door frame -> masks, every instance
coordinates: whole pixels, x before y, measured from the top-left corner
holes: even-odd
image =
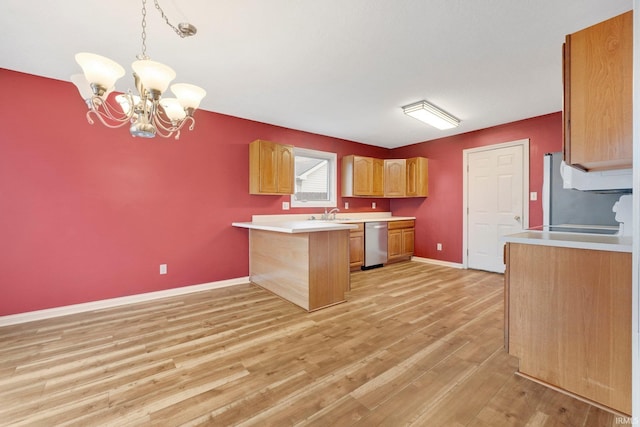
[[[517,146],[523,146],[522,167],[523,171],[522,190],[522,198],[523,202],[522,213],[522,224],[524,229],[529,229],[529,165],[530,161],[529,156],[529,138],[495,144],[463,150],[463,232],[463,247],[462,268],[468,269],[468,185],[469,173],[468,169],[469,159],[469,155],[474,153],[499,149]]]

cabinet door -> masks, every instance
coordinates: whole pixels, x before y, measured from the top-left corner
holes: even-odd
[[[406,176],[406,159],[384,159],[384,197],[404,197],[406,194],[406,183],[407,185]]]
[[[402,230],[402,255],[404,256],[411,257],[414,252],[414,245],[415,231],[412,227],[411,229],[406,229]]]
[[[256,140],[250,144],[250,194],[292,194],[294,189],[294,155],[292,146],[279,144],[273,142],[262,140]]]
[[[277,173],[278,155],[278,151],[277,144],[265,141],[261,141],[260,146],[260,170],[259,174],[260,178],[260,192],[269,193],[276,193],[278,189],[277,184],[278,177]]]
[[[353,163],[353,191],[354,195],[361,195],[363,196],[372,195],[373,189],[373,159],[368,157],[354,156]]]
[[[285,145],[281,145],[277,144],[277,192],[283,194],[294,194],[294,164],[295,160],[294,158],[293,147]]]
[[[406,160],[406,197],[428,197],[428,159],[421,157],[417,157],[415,158],[410,158]]]
[[[372,186],[371,195],[380,197],[384,196],[384,160],[380,159],[372,158]]]
[[[350,269],[357,269],[361,267],[364,263],[364,232],[351,232],[350,237]]]
[[[621,168],[630,168],[632,164],[632,76],[633,30],[632,11],[626,13],[567,36],[564,48],[565,120],[565,161],[586,170],[601,170]]]
[[[391,260],[402,256],[402,230],[398,229],[399,230],[388,230],[388,259]]]

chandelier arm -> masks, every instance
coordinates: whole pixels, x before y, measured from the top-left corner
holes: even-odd
[[[88,123],[91,125],[92,125],[96,122],[91,118],[91,114],[96,112],[92,111],[94,110],[89,109],[86,114],[86,118]]]
[[[195,120],[192,116],[188,116],[183,122],[183,124],[185,123],[188,118],[190,120],[190,124],[189,129],[191,131],[194,129],[195,125]]]
[[[156,113],[153,117],[153,123],[156,128],[156,134],[164,138],[168,138],[172,136],[178,129],[173,123],[167,116],[163,108],[157,108]]]
[[[187,116],[183,119],[176,123],[174,123],[159,114],[154,117],[154,123],[156,126],[157,132],[160,136],[165,137],[169,137],[173,134],[176,133],[175,140],[179,139],[180,134],[183,127],[189,122],[189,130],[193,130],[195,125],[195,119],[191,116]]]
[[[91,117],[91,113],[105,126],[109,128],[119,128],[129,123],[132,115],[123,114],[115,115],[113,111],[115,108],[109,105],[106,101],[99,97],[94,96],[88,104],[90,107],[86,114],[87,121],[91,124],[95,124]]]
[[[179,128],[173,127],[167,127],[160,123],[157,116],[155,116],[154,119],[154,123],[156,130],[156,135],[160,135],[158,136],[165,138],[169,138],[174,135],[173,134],[177,132],[175,139],[179,139]]]
[[[182,127],[183,121],[178,122],[180,123],[175,124],[172,122],[168,122],[158,115],[154,116],[154,124],[158,131],[164,131],[169,136],[180,129]]]
[[[118,112],[118,110],[123,110],[119,107],[111,106],[108,101],[104,100],[100,100],[99,106],[102,106],[106,117],[112,120],[120,122],[124,121],[127,122],[132,118],[133,114],[133,109],[128,113],[123,112],[125,111]],[[128,97],[130,103],[133,105],[133,98],[129,94],[125,95]]]
[[[158,126],[165,130],[174,132],[181,130],[185,126],[187,122],[190,122],[189,130],[193,130],[195,124],[195,120],[192,116],[187,116],[181,120],[176,123],[172,122],[173,121],[168,121],[159,115],[156,116]]]
[[[172,137],[175,132],[173,131],[165,134],[158,128],[156,128],[156,135],[161,137],[164,138],[168,138]],[[175,139],[178,139],[178,136],[180,135],[176,135]]]
[[[89,110],[87,113],[87,119],[90,124],[94,124],[94,121],[90,119],[90,115],[92,112],[104,126],[112,129],[119,128],[129,123],[129,120],[123,121],[116,124],[112,124],[105,120],[105,117],[110,120],[112,120],[110,117],[106,116],[101,112],[96,110]]]

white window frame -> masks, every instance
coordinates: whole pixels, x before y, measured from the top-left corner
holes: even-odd
[[[325,159],[328,160],[328,171],[327,171],[329,179],[329,200],[325,201],[299,201],[295,199],[295,194],[291,194],[291,207],[303,208],[307,207],[311,208],[316,207],[337,207],[337,154],[335,153],[321,151],[317,150],[294,147],[294,164],[296,155]]]

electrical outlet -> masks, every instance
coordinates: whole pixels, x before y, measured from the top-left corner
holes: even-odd
[[[441,243],[437,243],[437,251],[442,251],[442,245]]]
[[[530,195],[530,200],[533,201],[537,201],[538,197],[538,196],[537,192],[531,192]]]
[[[344,205],[344,209],[349,209],[349,202],[345,202]]]
[[[282,209],[285,210],[289,210],[290,208],[290,203],[288,202],[282,202]]]
[[[160,264],[160,266],[159,271],[161,275],[163,275],[167,274],[167,264]]]
[[[371,207],[373,208],[371,209],[376,209],[376,202],[372,202]]]

